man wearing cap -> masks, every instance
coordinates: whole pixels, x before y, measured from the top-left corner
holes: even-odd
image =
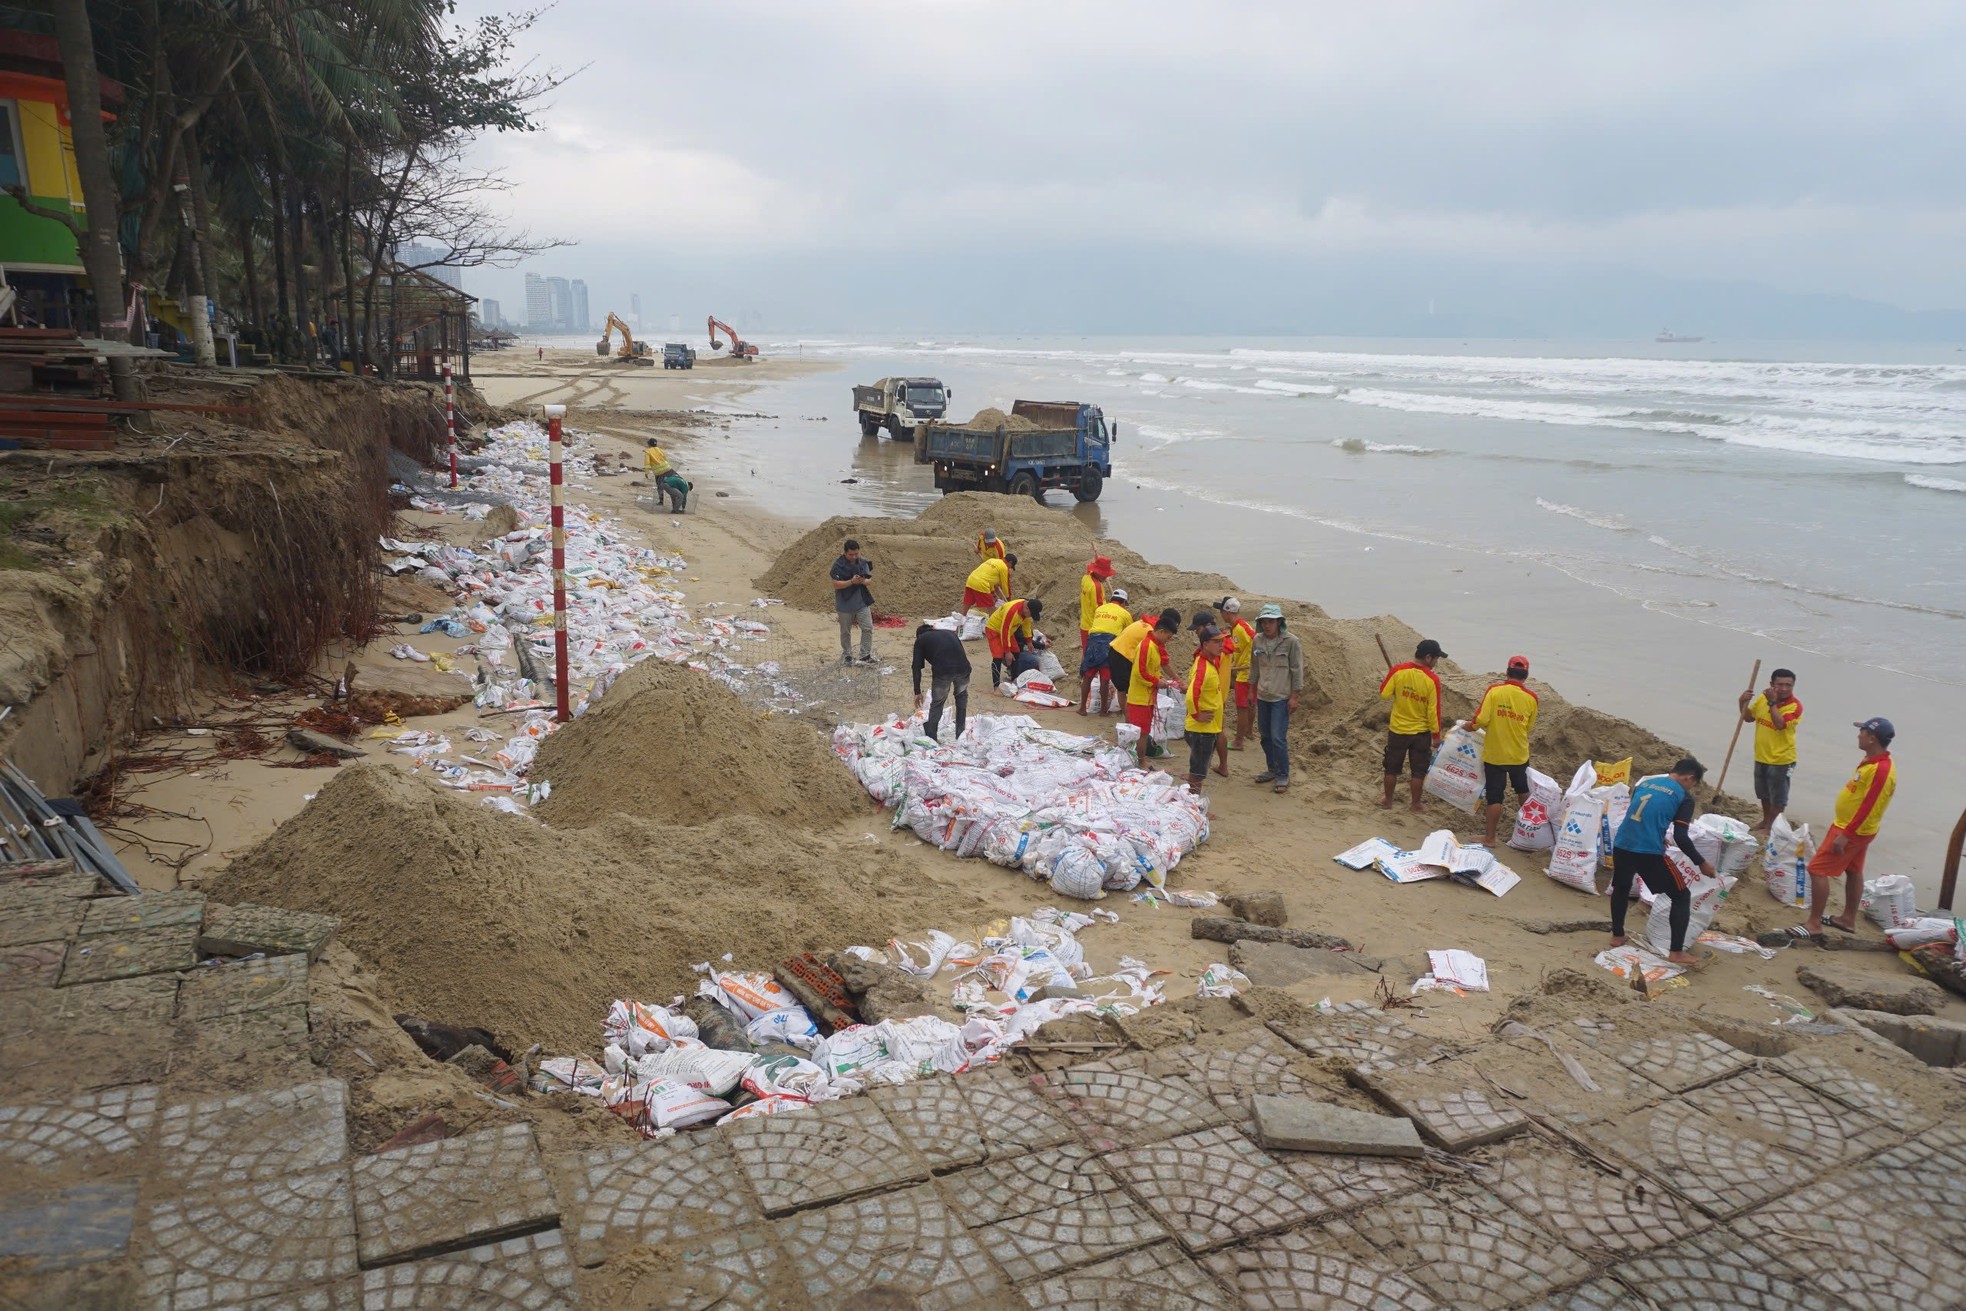
[[[1223,632],[1212,624],[1197,629],[1199,647],[1189,674],[1184,697],[1184,729],[1189,751],[1189,771],[1184,781],[1193,792],[1201,792],[1211,757],[1216,755],[1226,703],[1226,687]],[[1215,773],[1226,775],[1226,764],[1216,764]]]
[[[1109,690],[1114,687],[1109,670],[1112,642],[1134,621],[1127,608],[1128,594],[1124,589],[1115,588],[1093,614],[1080,672],[1081,689],[1080,715],[1088,714],[1088,702],[1096,702],[1103,714]],[[1095,699],[1094,687],[1102,688]]]
[[[1305,679],[1300,639],[1288,632],[1280,605],[1268,603],[1258,611],[1256,635],[1251,646],[1251,678],[1259,736],[1267,767],[1253,779],[1258,784],[1271,783],[1276,794],[1288,791],[1290,769],[1288,746],[1289,719],[1297,705]]]
[[[1791,669],[1777,668],[1770,677],[1768,688],[1757,696],[1745,690],[1740,696],[1742,720],[1754,724],[1754,782],[1756,795],[1762,810],[1762,819],[1751,831],[1770,832],[1774,819],[1786,810],[1789,798],[1790,777],[1797,760],[1796,732],[1803,715],[1803,704],[1793,696],[1795,674]]]
[[[1142,630],[1130,668],[1127,698],[1127,722],[1138,730],[1136,749],[1137,764],[1144,770],[1147,758],[1166,754],[1152,739],[1151,732],[1158,689],[1164,686],[1178,690],[1180,685],[1166,674],[1167,658],[1166,642],[1179,631],[1180,612],[1169,606],[1151,624],[1144,618],[1128,628],[1115,643],[1116,650],[1137,630]]]
[[[1107,599],[1107,587],[1114,570],[1109,558],[1102,555],[1094,558],[1088,565],[1081,579],[1079,623],[1082,653],[1088,644],[1093,618],[1098,609]]]
[[[995,530],[986,528],[980,532],[977,541],[977,553],[981,559],[1005,559],[1008,553],[1006,545],[1000,540]]]
[[[1875,717],[1857,723],[1857,745],[1865,754],[1835,801],[1833,824],[1807,867],[1811,888],[1810,916],[1795,936],[1821,937],[1824,924],[1855,934],[1864,882],[1865,857],[1895,792],[1897,780],[1889,748],[1895,736],[1895,727],[1887,718]],[[1829,900],[1830,879],[1845,877],[1843,920],[1823,919]]]
[[[1235,707],[1235,726],[1232,746],[1234,750],[1243,750],[1252,727],[1254,712],[1253,697],[1250,686],[1251,650],[1255,630],[1240,616],[1241,605],[1238,598],[1227,595],[1215,604],[1224,637],[1225,668]],[[1226,770],[1227,752],[1231,747],[1226,725],[1218,748],[1222,765]]]
[[[1512,785],[1519,802],[1530,794],[1528,775],[1529,737],[1538,716],[1538,695],[1526,687],[1530,661],[1523,654],[1509,657],[1505,681],[1490,685],[1474,718],[1467,723],[1470,730],[1485,730],[1483,757],[1486,802],[1485,845],[1494,848],[1505,788]]]
[[[1030,668],[1036,668],[1037,660],[1032,651],[1036,621],[1042,618],[1043,602],[1038,599],[1016,599],[1006,601],[994,610],[986,624],[985,633],[992,658],[992,686],[1000,684],[1007,664],[1012,680]]]
[[[1004,557],[988,557],[967,576],[961,606],[964,615],[974,609],[990,610],[1009,597],[1012,585],[1012,571],[1017,563],[1016,554],[1010,554]]]
[[[1417,645],[1413,660],[1392,667],[1381,682],[1380,699],[1392,701],[1387,742],[1383,758],[1384,786],[1381,808],[1393,807],[1398,776],[1403,762],[1408,769],[1410,807],[1415,813],[1424,811],[1423,791],[1426,775],[1441,739],[1441,685],[1434,666],[1446,655],[1436,640],[1426,638]]]

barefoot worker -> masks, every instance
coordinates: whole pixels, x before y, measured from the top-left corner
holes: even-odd
[[[1018,562],[1015,553],[1001,558],[988,557],[967,576],[960,607],[964,614],[976,609],[989,611],[1009,598],[1012,584],[1012,571]]]
[[[1537,695],[1526,687],[1530,663],[1525,655],[1510,656],[1505,681],[1490,685],[1469,728],[1485,730],[1483,753],[1486,803],[1485,846],[1494,849],[1505,787],[1512,785],[1519,803],[1530,794],[1527,766],[1530,757],[1529,738],[1537,717],[1539,706]]]
[[[1222,734],[1227,674],[1224,658],[1224,634],[1212,625],[1198,630],[1199,648],[1190,671],[1185,691],[1185,735],[1189,751],[1189,771],[1185,780],[1191,790],[1199,794]],[[1217,763],[1215,771],[1226,776],[1226,766]]]
[[[1153,739],[1151,733],[1158,691],[1162,686],[1178,690],[1180,685],[1165,673],[1168,660],[1166,642],[1177,634],[1180,627],[1180,611],[1170,607],[1163,610],[1150,626],[1144,618],[1128,628],[1115,643],[1115,653],[1137,629],[1143,634],[1136,643],[1130,663],[1127,699],[1127,722],[1139,730],[1135,759],[1144,770],[1148,758],[1166,754]]]
[[[918,629],[912,657],[912,672],[914,692],[918,702],[922,694],[922,674],[925,663],[932,671],[932,694],[924,730],[930,738],[936,738],[945,703],[953,696],[955,738],[961,738],[966,723],[967,695],[972,668],[962,642],[956,633],[924,623]]]
[[[1635,878],[1642,880],[1655,896],[1669,897],[1670,962],[1694,966],[1702,961],[1686,950],[1691,908],[1691,893],[1666,857],[1664,844],[1669,828],[1676,846],[1710,879],[1714,868],[1700,856],[1687,828],[1693,819],[1692,786],[1704,776],[1704,766],[1689,756],[1678,761],[1667,775],[1644,778],[1632,789],[1629,809],[1614,838],[1611,898],[1612,947],[1625,946],[1625,920]]]
[[[1110,559],[1102,555],[1094,558],[1088,565],[1081,578],[1079,623],[1082,654],[1089,640],[1093,617],[1108,597],[1107,587],[1114,572]]]
[[[1788,806],[1791,774],[1797,761],[1796,730],[1803,717],[1803,704],[1793,696],[1795,674],[1791,669],[1779,668],[1772,672],[1768,688],[1756,696],[1744,691],[1740,696],[1743,722],[1754,723],[1754,787],[1763,815],[1752,831],[1768,833],[1776,816],[1782,814]]]
[[[860,542],[850,538],[844,542],[841,555],[832,566],[830,576],[835,592],[843,663],[853,663],[852,636],[856,625],[860,630],[859,664],[876,664],[871,648],[873,631],[872,598],[867,582],[873,569],[870,562],[861,557]]]
[[[1112,643],[1134,620],[1127,608],[1128,594],[1124,589],[1115,588],[1093,615],[1080,669],[1081,697],[1078,714],[1087,715],[1089,703],[1096,703],[1102,715],[1109,692],[1116,686],[1109,671]],[[1099,688],[1096,699],[1093,690]]]
[[[1250,685],[1251,649],[1255,635],[1252,627],[1240,617],[1241,606],[1238,598],[1226,595],[1215,606],[1224,635],[1224,651],[1235,710],[1233,744],[1228,740],[1226,723],[1220,751],[1245,749],[1245,743],[1252,730],[1254,714],[1253,696]],[[1226,753],[1220,759],[1226,768]]]
[[[1037,657],[1032,648],[1036,621],[1042,618],[1043,602],[1037,599],[1016,599],[1006,601],[995,609],[986,623],[985,634],[992,658],[992,687],[1001,684],[1006,667],[1013,680],[1028,669],[1037,668]]]
[[[1398,776],[1403,762],[1408,770],[1410,807],[1415,813],[1424,811],[1423,786],[1434,754],[1441,742],[1441,685],[1434,666],[1446,655],[1436,640],[1426,638],[1417,645],[1413,660],[1392,667],[1381,681],[1379,697],[1392,702],[1387,741],[1383,756],[1384,790],[1380,808],[1393,807]]]
[[[1257,725],[1267,767],[1253,779],[1258,784],[1271,783],[1276,794],[1287,791],[1290,775],[1288,732],[1290,715],[1295,712],[1305,679],[1300,639],[1287,631],[1281,606],[1269,602],[1258,611],[1257,634],[1251,647],[1251,684],[1255,698]]]
[[[1894,796],[1897,781],[1890,749],[1896,730],[1889,719],[1875,717],[1856,723],[1858,745],[1865,755],[1836,798],[1833,824],[1807,867],[1811,889],[1810,914],[1804,926],[1792,931],[1799,936],[1820,937],[1825,923],[1854,934],[1863,890],[1866,853]],[[1845,878],[1843,919],[1824,919],[1830,895],[1830,879]]]

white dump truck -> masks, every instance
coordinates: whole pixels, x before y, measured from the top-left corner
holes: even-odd
[[[884,429],[895,439],[913,442],[918,428],[945,415],[949,394],[940,379],[928,377],[893,377],[882,379],[870,386],[856,385],[853,389],[853,400],[863,437],[873,437]]]

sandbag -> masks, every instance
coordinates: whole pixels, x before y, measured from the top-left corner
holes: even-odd
[[[1530,796],[1520,806],[1508,845],[1518,850],[1529,851],[1547,850],[1554,847],[1562,805],[1562,794],[1553,778],[1529,767]]]
[[[1587,791],[1568,800],[1562,821],[1557,831],[1548,875],[1555,881],[1584,892],[1596,894],[1596,871],[1602,839],[1605,799],[1594,791]]]
[[[1809,825],[1793,826],[1784,815],[1778,815],[1774,820],[1768,841],[1762,853],[1762,862],[1767,890],[1773,899],[1785,905],[1806,906],[1809,902],[1809,882],[1805,864],[1814,851]]]
[[[1689,951],[1700,934],[1707,930],[1733,881],[1717,874],[1709,879],[1671,842],[1666,845],[1665,856],[1670,866],[1676,871],[1691,895],[1691,910],[1684,948]],[[1660,896],[1653,901],[1647,920],[1645,934],[1648,948],[1662,957],[1671,951],[1670,913],[1670,897]]]
[[[1628,813],[1631,791],[1628,784],[1620,782],[1607,786],[1602,786],[1593,789],[1593,795],[1600,797],[1604,803],[1604,813],[1600,823],[1600,851],[1604,868],[1610,868],[1616,835]]]
[[[1607,787],[1618,784],[1630,785],[1632,778],[1632,758],[1628,757],[1623,760],[1612,764],[1595,766],[1594,771],[1597,787]]]
[[[1048,679],[1055,680],[1065,677],[1066,671],[1061,661],[1052,649],[1046,649],[1040,653],[1038,668]]]
[[[1700,815],[1689,827],[1695,844],[1704,853],[1708,852],[1708,841],[1715,844],[1715,853],[1707,856],[1718,873],[1736,876],[1743,875],[1760,846],[1747,825],[1738,819],[1713,813]]]
[[[1865,915],[1882,928],[1890,930],[1905,926],[1918,919],[1915,887],[1909,878],[1901,874],[1883,875],[1867,883],[1861,899],[1861,905]]]
[[[1426,777],[1424,790],[1469,814],[1474,814],[1483,798],[1485,782],[1481,757],[1484,734],[1479,730],[1471,731],[1458,724],[1446,731]]]
[[[1180,696],[1166,689],[1162,689],[1158,693],[1149,736],[1158,741],[1167,742],[1183,737],[1185,729],[1185,707]]]
[[[965,642],[978,641],[985,637],[988,615],[980,610],[971,610],[963,619],[960,631],[960,639]]]

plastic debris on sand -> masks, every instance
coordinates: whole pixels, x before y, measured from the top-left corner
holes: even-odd
[[[962,737],[946,746],[926,736],[921,715],[877,725],[840,725],[833,744],[877,802],[894,810],[894,828],[910,828],[927,843],[962,856],[979,856],[1048,883],[1060,895],[1096,900],[1107,890],[1129,891],[1143,882],[1163,888],[1167,872],[1209,835],[1208,815],[1203,800],[1164,772],[1139,770],[1127,754],[1105,741],[1042,728],[1028,716],[977,715],[968,719]]]

